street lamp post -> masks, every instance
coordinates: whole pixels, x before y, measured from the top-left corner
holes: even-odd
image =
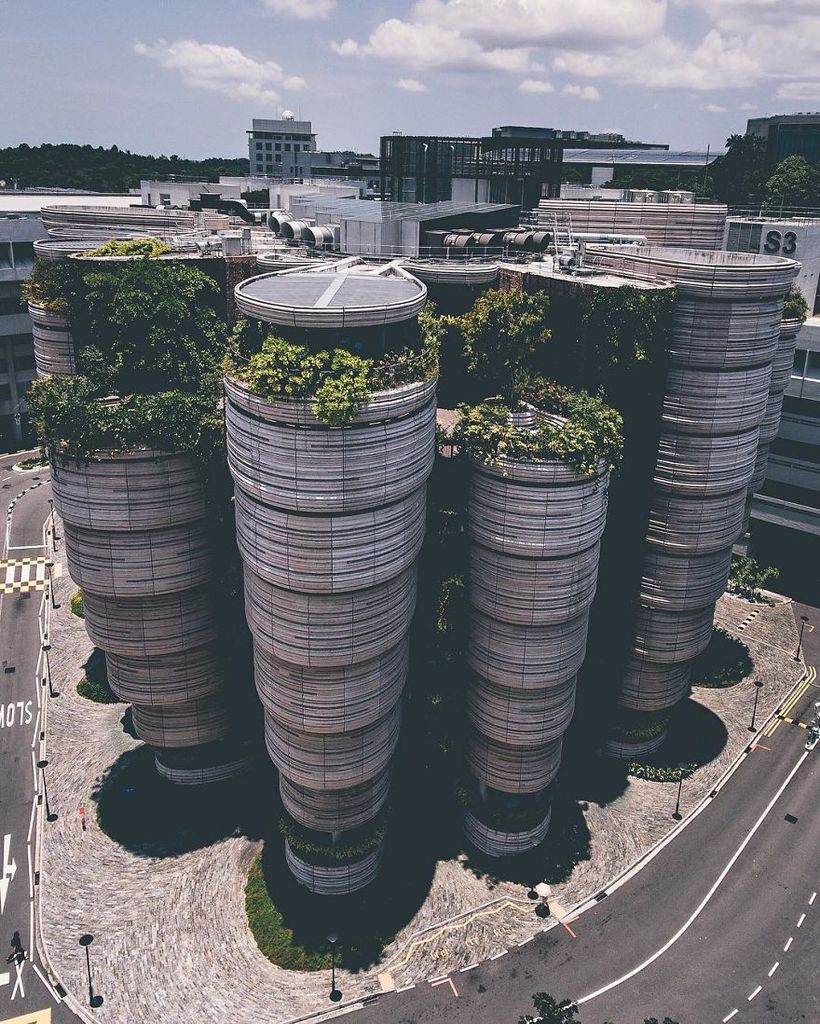
[[[332,932],[328,934],[327,939],[330,944],[331,950],[331,968],[332,972],[331,989],[329,996],[330,1001],[335,1002],[341,1001],[342,997],[342,992],[336,988],[335,967],[335,950],[338,939],[338,935]]]
[[[807,615],[801,615],[800,618],[801,622],[798,645],[795,657],[795,661],[800,661],[803,635],[805,627],[809,620]]]
[[[45,643],[42,646],[42,650],[44,654],[44,661],[46,669],[46,676],[48,684],[49,696],[53,698],[56,695],[53,689],[50,668],[49,652],[51,648],[51,644]]]
[[[91,973],[89,948],[93,940],[93,936],[89,934],[83,934],[79,940],[79,945],[85,949],[87,970],[89,1007],[96,1008],[102,1005],[104,1000],[102,996],[94,993]]]
[[[682,815],[680,812],[680,805],[682,790],[683,774],[687,767],[686,763],[682,762],[678,764],[678,770],[679,774],[678,779],[678,786],[675,810],[672,815],[672,818],[677,821],[682,820]]]
[[[58,539],[56,533],[54,513],[54,502],[52,498],[48,498],[48,502],[50,507],[50,519],[51,525],[52,545],[54,550],[57,551],[57,541]]]
[[[755,689],[755,695],[752,716],[751,722],[748,728],[749,731],[754,733],[756,730],[755,724],[759,695],[764,684],[762,680],[756,679],[754,683]]]
[[[46,760],[41,760],[37,762],[37,767],[40,769],[43,788],[43,792],[47,821],[53,821],[57,819],[57,815],[52,813],[49,806],[45,769],[49,762]]]
[[[48,575],[48,584],[51,603],[52,608],[56,610],[59,607],[55,599],[53,577],[52,571],[55,563],[51,561],[46,562],[46,567]]]

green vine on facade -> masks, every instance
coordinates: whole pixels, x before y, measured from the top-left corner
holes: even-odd
[[[171,247],[157,239],[152,237],[138,239],[118,240],[111,239],[85,254],[92,257],[140,257],[155,258],[173,251]]]
[[[319,842],[312,838],[310,833],[287,815],[283,815],[279,822],[279,831],[295,854],[316,865],[334,866],[353,862],[362,859],[379,847],[386,835],[386,812],[382,811],[376,819],[354,832],[349,833],[347,839],[343,842],[331,844]]]

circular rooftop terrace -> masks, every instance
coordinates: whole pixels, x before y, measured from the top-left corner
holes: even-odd
[[[235,287],[236,304],[240,312],[253,318],[291,327],[328,329],[396,323],[415,317],[423,308],[427,299],[426,285],[407,274],[390,275],[359,271],[328,272],[299,272],[259,275],[242,282]]]

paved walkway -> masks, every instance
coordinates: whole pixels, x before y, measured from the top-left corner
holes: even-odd
[[[95,786],[117,760],[140,746],[122,726],[126,705],[94,705],[76,695],[75,687],[92,648],[81,621],[68,612],[72,583],[66,574],[56,582],[60,603],[52,628],[52,673],[61,696],[52,702],[49,727],[50,798],[59,815],[47,834],[43,859],[43,926],[53,964],[66,986],[81,993],[86,983],[84,953],[77,940],[85,932],[95,935],[90,951],[96,989],[106,1000],[94,1014],[100,1021],[127,1024],[224,1024],[226,1020],[278,1022],[328,1007],[329,973],[297,974],[274,967],[260,954],[245,921],[243,889],[247,870],[260,844],[241,835],[222,838],[200,848],[161,858],[132,852],[110,840],[96,825]],[[336,972],[346,999],[379,990],[382,984],[408,985],[484,959],[530,937],[541,925],[526,897],[526,887],[488,877],[464,856],[437,864],[426,901],[389,947],[382,963],[358,975]],[[592,797],[581,807],[590,836],[588,858],[577,863],[566,882],[552,887],[559,903],[568,908],[594,893],[668,831],[677,787],[631,779],[617,798],[596,803]],[[760,608],[741,634],[765,683],[758,718],[762,721],[802,672],[782,643],[793,650],[797,635],[789,602]],[[718,712],[729,735],[721,752],[683,785],[683,811],[703,797],[747,743],[754,673],[728,690],[696,690],[692,703],[693,720],[716,727],[711,711]],[[728,596],[720,602],[718,622],[735,632],[755,608]],[[80,807],[85,810],[86,832],[82,828]]]

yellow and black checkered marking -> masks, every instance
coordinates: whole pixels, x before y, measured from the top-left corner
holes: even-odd
[[[48,586],[47,558],[43,557],[0,561],[0,593],[8,595],[26,593],[33,591],[45,591]]]

